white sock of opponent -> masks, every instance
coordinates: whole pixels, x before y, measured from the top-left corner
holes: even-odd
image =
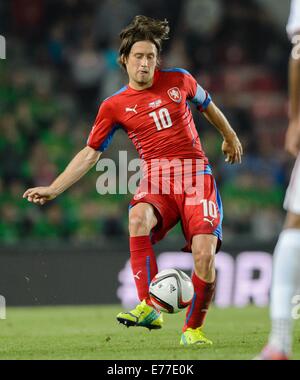
[[[270,311],[272,323],[272,328],[268,343],[273,347],[284,352],[288,355],[291,353],[292,341],[292,332],[293,326],[292,309],[295,305],[292,304],[292,298],[299,293],[300,285],[300,229],[289,229],[281,231],[274,253],[273,270]]]

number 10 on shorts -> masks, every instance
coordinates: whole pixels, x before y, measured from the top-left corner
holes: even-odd
[[[218,217],[217,208],[215,202],[206,199],[202,199],[199,203],[203,205],[203,216],[206,217],[210,217],[215,219]]]

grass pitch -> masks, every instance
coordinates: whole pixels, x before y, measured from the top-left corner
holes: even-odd
[[[213,340],[214,345],[208,348],[179,346],[182,325],[184,318],[184,312],[174,315],[164,315],[165,323],[164,327],[160,330],[150,332],[143,328],[127,328],[117,323],[115,316],[123,308],[119,306],[80,306],[78,307],[43,307],[21,308],[8,308],[6,320],[0,320],[0,359],[74,359],[127,360],[131,359],[176,360],[222,359],[226,360],[237,359],[252,359],[260,350],[266,341],[269,330],[268,312],[266,308],[249,307],[241,309],[230,308],[226,309],[211,308],[207,318],[205,330],[207,336]],[[296,320],[294,339],[294,354],[293,359],[300,359],[300,323]]]

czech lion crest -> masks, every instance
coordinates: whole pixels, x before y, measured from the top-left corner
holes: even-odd
[[[172,87],[174,88],[170,88],[167,92],[171,100],[177,103],[180,103],[182,98],[180,90],[176,87]]]

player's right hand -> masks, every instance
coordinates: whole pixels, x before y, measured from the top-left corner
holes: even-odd
[[[235,133],[223,140],[222,146],[222,149],[223,153],[226,157],[225,162],[232,164],[237,163],[241,163],[243,153],[243,149],[241,144],[240,141]]]
[[[286,133],[285,142],[285,147],[286,151],[295,157],[297,157],[300,151],[300,122],[297,120],[290,122],[288,129]]]
[[[43,205],[47,202],[53,199],[58,195],[54,190],[54,189],[49,186],[47,187],[39,187],[31,188],[25,191],[23,195],[23,198],[27,198],[28,201],[36,204]]]

